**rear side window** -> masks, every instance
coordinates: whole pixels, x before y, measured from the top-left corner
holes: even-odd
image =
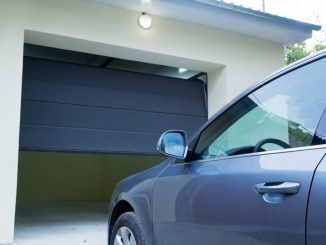
[[[194,152],[194,159],[204,159],[232,155],[251,153],[255,152],[276,150],[280,149],[307,146],[315,144],[324,144],[323,140],[316,143],[316,130],[326,105],[326,59],[321,59],[290,72],[276,79],[253,92],[236,103],[219,117],[207,128],[202,133]]]

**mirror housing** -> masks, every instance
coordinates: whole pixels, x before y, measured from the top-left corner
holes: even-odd
[[[163,154],[169,156],[180,159],[185,159],[188,151],[187,137],[187,133],[185,131],[179,130],[171,130],[163,133],[160,138],[157,145],[157,150]]]

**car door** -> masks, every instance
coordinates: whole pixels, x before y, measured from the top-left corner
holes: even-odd
[[[325,154],[324,141],[316,141],[316,129],[326,105],[325,90],[326,73],[324,68],[326,64],[325,59],[320,59],[288,72],[259,88],[244,96],[226,110],[201,132],[186,162],[172,164],[157,178],[153,195],[153,218],[155,238],[158,245],[181,244],[193,245],[204,244],[240,244],[245,245],[288,244],[305,244],[305,230],[306,214],[309,191],[315,169]]]
[[[326,196],[325,192],[326,184],[326,154],[322,161],[319,165],[315,173],[313,181],[311,188],[309,199],[307,217],[307,245],[324,245],[326,240],[326,213],[325,209],[326,205]],[[324,112],[323,118],[318,127],[317,134],[319,141],[326,141],[326,112]]]

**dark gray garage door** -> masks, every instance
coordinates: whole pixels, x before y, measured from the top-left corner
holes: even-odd
[[[87,152],[149,154],[156,154],[156,143],[161,133],[169,129],[183,129],[191,133],[199,126],[206,121],[207,115],[204,96],[204,90],[202,82],[156,76],[131,72],[90,67],[81,65],[25,57],[24,62],[21,120],[20,150],[68,151]]]

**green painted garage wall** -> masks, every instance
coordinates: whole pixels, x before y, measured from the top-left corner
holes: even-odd
[[[109,200],[113,189],[117,182],[125,177],[158,164],[164,159],[164,157],[113,155],[85,154],[77,153],[30,152],[22,150],[19,154],[19,168],[17,198],[18,202],[36,202],[59,201],[96,201]]]

